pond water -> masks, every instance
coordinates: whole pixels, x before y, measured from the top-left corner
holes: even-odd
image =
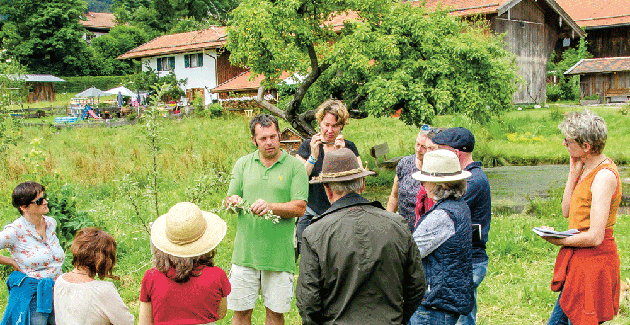
[[[546,197],[549,190],[563,188],[568,174],[568,165],[541,165],[537,166],[506,166],[490,168],[484,168],[484,171],[487,175],[489,179],[491,188],[493,205],[495,207],[506,208],[518,213],[522,211],[528,203],[528,198]],[[367,188],[366,197],[378,200],[385,206],[392,187]],[[624,202],[630,201],[630,184],[623,184]],[[621,178],[630,176],[630,167],[619,167]],[[629,209],[625,208],[620,213],[627,214]]]

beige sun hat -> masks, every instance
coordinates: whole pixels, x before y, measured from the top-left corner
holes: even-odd
[[[225,236],[227,228],[226,223],[218,216],[212,213],[206,211],[202,211],[197,205],[189,202],[180,202],[175,205],[165,214],[159,217],[153,224],[151,230],[151,241],[155,247],[165,253],[178,257],[189,257],[200,256],[213,250]]]
[[[437,150],[428,152],[424,156],[421,170],[412,174],[413,178],[420,181],[433,182],[445,182],[465,179],[471,176],[470,171],[461,170],[459,160],[455,153],[449,150]]]

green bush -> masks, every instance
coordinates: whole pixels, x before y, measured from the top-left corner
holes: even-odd
[[[599,95],[595,94],[588,96],[586,96],[582,99],[587,100],[598,100],[600,99]]]
[[[547,91],[547,100],[550,102],[557,102],[561,97],[562,92],[559,86],[558,85],[550,84],[549,83],[546,85]]]
[[[79,93],[91,87],[95,87],[104,91],[121,85],[129,80],[129,76],[82,76],[80,77],[60,77],[66,81],[56,85],[56,89],[57,93]]]
[[[222,115],[223,113],[223,108],[220,104],[216,103],[209,105],[207,109],[210,113],[210,116],[214,117],[218,117]]]

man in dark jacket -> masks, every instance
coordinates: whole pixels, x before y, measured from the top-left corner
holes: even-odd
[[[313,221],[303,234],[299,275],[296,292],[297,303],[304,325],[319,324],[406,324],[413,313],[421,303],[426,287],[421,259],[406,222],[399,215],[388,212],[377,202],[370,202],[360,195],[365,187],[364,176],[375,174],[360,167],[354,154],[347,148],[326,153],[321,174],[310,182],[324,183],[324,188],[332,206]]]

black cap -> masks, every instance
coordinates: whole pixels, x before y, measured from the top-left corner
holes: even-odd
[[[432,139],[431,139],[433,143],[440,145],[446,145],[458,150],[465,152],[472,152],[475,144],[475,140],[473,134],[467,129],[463,127],[455,127],[443,131],[439,133]]]

